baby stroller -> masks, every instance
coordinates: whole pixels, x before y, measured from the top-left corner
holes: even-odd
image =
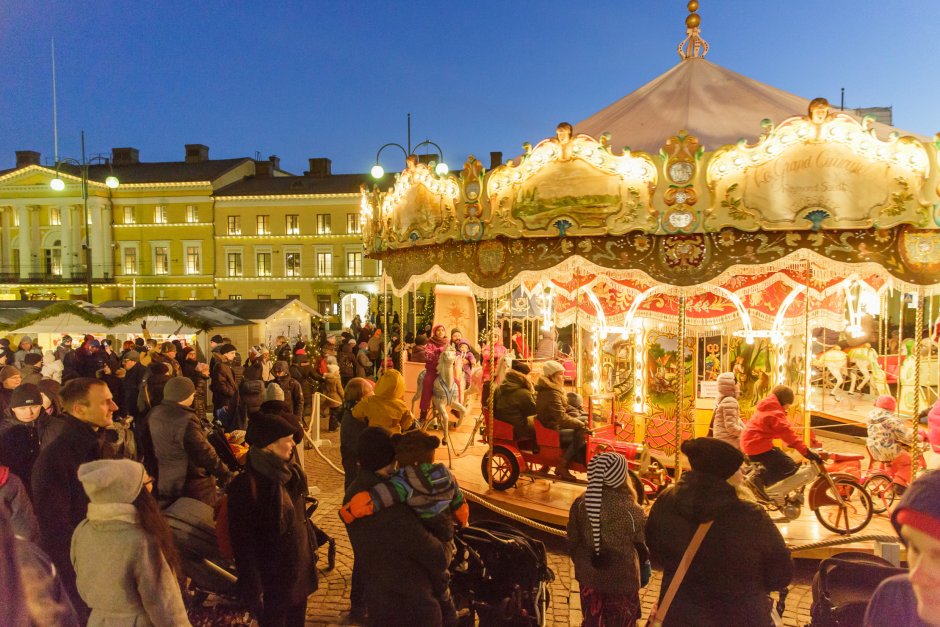
[[[554,580],[554,574],[548,566],[544,544],[534,539],[512,526],[497,521],[483,521],[457,530],[455,537],[457,552],[450,568],[451,578],[451,591],[458,610],[469,609],[469,614],[462,618],[462,624],[473,625],[478,618],[480,626],[540,626],[545,624],[545,613],[550,604],[550,594],[548,583]]]
[[[897,568],[882,558],[869,554],[857,552],[845,552],[823,560],[820,564],[812,584],[811,627],[853,627],[862,624],[869,600],[880,583],[886,578],[907,572],[906,569]]]
[[[172,532],[179,552],[184,572],[191,580],[197,596],[204,598],[209,593],[231,596],[236,594],[236,575],[233,561],[223,557],[219,549],[214,520],[214,512],[212,507],[198,500],[182,496],[166,508],[163,513]]]

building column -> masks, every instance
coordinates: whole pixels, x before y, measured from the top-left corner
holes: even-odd
[[[89,242],[91,250],[92,277],[96,279],[103,279],[105,268],[105,260],[110,254],[110,250],[104,251],[104,231],[111,226],[104,224],[103,219],[102,202],[96,198],[88,198],[88,210],[91,224]]]
[[[40,226],[40,211],[41,207],[38,205],[28,205],[29,223],[29,228],[28,233],[30,242],[32,265],[31,274],[36,277],[44,277],[45,273],[45,263]]]
[[[33,266],[32,239],[30,235],[30,220],[31,214],[29,206],[25,205],[16,205],[14,208],[17,213],[19,224],[18,232],[19,236],[19,250],[20,280],[28,280],[33,272]]]
[[[0,274],[7,274],[12,272],[13,265],[10,236],[12,228],[12,217],[13,208],[9,206],[0,206]]]
[[[81,274],[84,267],[83,236],[84,231],[82,205],[76,204],[67,207],[72,227],[67,235],[71,243],[71,261],[73,274]]]
[[[114,260],[113,231],[113,205],[109,202],[102,205],[100,211],[100,216],[101,220],[97,230],[101,233],[102,243],[103,261],[102,265],[103,273],[113,280],[115,275]]]
[[[71,280],[74,261],[74,250],[72,237],[74,228],[72,217],[72,209],[71,205],[60,205],[59,208],[61,220],[59,238],[61,245],[61,267],[63,280]]]

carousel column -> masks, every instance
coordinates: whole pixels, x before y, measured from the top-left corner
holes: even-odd
[[[677,339],[678,373],[677,379],[676,408],[675,444],[674,475],[676,482],[681,476],[682,469],[680,459],[681,433],[682,428],[685,380],[685,353],[684,349],[686,329],[686,298],[683,294],[679,299],[679,319]]]
[[[924,307],[924,295],[922,290],[918,289],[915,293],[917,304],[915,315],[915,323],[913,351],[914,365],[914,374],[912,410],[914,433],[917,433],[919,412],[920,413],[922,350],[924,344],[921,338],[923,331]],[[921,448],[915,436],[911,453],[911,478],[916,477]],[[927,346],[929,352],[929,343]]]
[[[811,400],[812,342],[810,330],[810,292],[811,266],[807,260],[804,273],[804,284],[806,288],[804,299],[804,353],[803,376],[803,437],[804,443],[809,443],[811,439]]]
[[[490,464],[487,474],[488,488],[493,490],[493,455],[494,451],[493,440],[493,412],[495,391],[495,380],[496,368],[495,364],[496,344],[496,309],[494,300],[490,297],[487,307],[487,327],[489,334],[488,340],[489,348],[489,379],[488,394],[486,394],[487,411],[486,418],[487,424],[486,428],[488,449],[488,457]],[[484,381],[484,386],[488,383]]]

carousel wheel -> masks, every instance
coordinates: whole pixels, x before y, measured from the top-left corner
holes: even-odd
[[[520,467],[516,458],[511,452],[503,447],[494,447],[493,454],[492,469],[493,473],[492,486],[498,490],[505,490],[514,486],[518,480],[520,473]],[[481,470],[485,480],[489,482],[490,468],[491,466],[488,452],[483,457],[481,465]]]
[[[890,509],[897,497],[893,481],[887,474],[881,473],[876,473],[871,475],[864,481],[863,486],[868,492],[871,498],[873,505],[873,512],[877,514],[883,513]]]
[[[831,531],[844,535],[856,533],[866,527],[873,515],[873,504],[868,492],[862,486],[852,479],[841,476],[833,476],[832,481],[842,501],[841,506],[833,491],[833,487],[827,487],[824,502],[820,503],[814,511],[817,518],[822,525]]]

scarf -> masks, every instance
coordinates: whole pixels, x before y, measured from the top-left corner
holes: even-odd
[[[138,515],[136,507],[130,503],[89,503],[87,510],[87,519],[91,521],[99,521],[116,520],[134,524],[138,524]]]
[[[293,480],[303,481],[302,485],[306,485],[306,480],[300,467],[295,463],[283,460],[274,454],[257,447],[250,447],[247,455],[248,463],[254,471],[274,482],[276,493],[276,511],[279,512],[277,521],[278,531],[281,535],[285,534],[290,528],[294,514],[294,507],[285,486]]]
[[[625,457],[617,453],[611,452],[603,452],[592,457],[588,466],[588,485],[585,496],[585,506],[591,527],[594,554],[599,556],[601,548],[601,532],[600,523],[603,487],[619,487],[625,483],[627,475],[627,462]]]

